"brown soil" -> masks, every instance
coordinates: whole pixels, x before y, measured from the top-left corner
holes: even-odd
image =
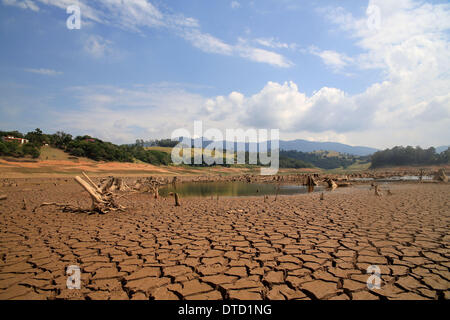
[[[383,197],[377,197],[369,187],[344,188],[325,194],[324,200],[320,200],[320,194],[311,194],[271,197],[265,202],[263,197],[207,199],[181,199],[181,207],[174,207],[173,198],[154,199],[151,194],[130,194],[120,200],[128,208],[126,212],[95,215],[64,213],[53,207],[40,208],[33,214],[32,209],[45,201],[89,207],[90,201],[83,190],[71,179],[18,179],[0,189],[8,198],[0,203],[0,299],[356,299],[450,299],[450,237],[449,184],[390,184],[391,196],[382,188]],[[81,290],[67,290],[65,269],[71,265],[81,266]],[[381,268],[382,288],[369,290],[365,284],[369,276],[366,272],[368,265],[377,265]],[[28,208],[23,209],[23,198]]]

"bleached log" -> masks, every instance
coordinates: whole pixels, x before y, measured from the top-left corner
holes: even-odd
[[[101,195],[102,194],[100,194],[79,176],[76,176],[75,179],[84,189],[88,192],[95,203],[104,203],[104,201]]]
[[[85,172],[82,172],[83,175],[94,189],[99,193],[102,193],[102,191],[90,178]]]

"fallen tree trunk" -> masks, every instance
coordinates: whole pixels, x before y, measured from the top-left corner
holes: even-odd
[[[102,193],[102,190],[89,178],[85,172],[82,172],[83,175],[94,189],[99,193]]]
[[[102,191],[102,188],[97,187],[89,177],[84,173],[83,174],[88,181],[83,180],[80,176],[76,176],[75,180],[89,195],[92,201],[91,209],[84,209],[69,204],[51,203],[43,203],[32,210],[34,212],[40,207],[53,205],[62,208],[64,212],[76,212],[93,213],[97,213],[104,214],[113,211],[122,211],[126,208],[117,204],[111,192]]]
[[[99,203],[97,204],[104,203],[104,201],[102,196],[102,192],[98,192],[88,183],[84,181],[81,177],[77,176],[76,175],[75,179],[89,194],[91,197],[94,203]]]

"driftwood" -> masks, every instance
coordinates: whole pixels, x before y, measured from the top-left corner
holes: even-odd
[[[84,181],[81,177],[77,176],[76,175],[75,179],[89,194],[92,200],[92,204],[91,211],[101,213],[103,214],[112,211],[122,210],[126,208],[117,204],[113,196],[113,194],[105,189],[101,188],[99,189],[103,192],[97,192],[98,189],[92,181],[92,180],[88,179],[89,182]],[[113,186],[114,184],[115,178],[108,180],[113,182]]]
[[[87,175],[85,172],[82,172],[82,174],[87,180],[91,185],[98,193],[102,193],[103,191],[98,187],[97,186]]]
[[[62,209],[63,212],[82,213],[92,213],[92,211],[88,209],[82,209],[79,207],[74,206],[67,204],[62,204],[53,202],[51,203],[45,203],[45,202],[41,204],[33,209],[32,212],[35,213],[39,208],[47,206],[56,206]]]
[[[103,214],[114,211],[122,211],[126,208],[118,204],[117,204],[113,194],[104,187],[110,185],[110,181],[114,181],[111,185],[114,185],[115,178],[109,179],[107,183],[102,187],[98,187],[87,175],[88,174],[82,173],[86,180],[85,180],[79,176],[75,176],[75,181],[88,193],[92,201],[91,208],[85,209],[71,205],[67,204],[62,204],[53,202],[51,203],[43,203],[32,210],[36,212],[37,209],[46,206],[56,206],[62,208],[63,212],[91,213],[98,213]]]
[[[320,200],[324,200],[324,194],[322,191],[320,198]]]
[[[424,173],[424,169],[420,169],[419,176],[419,182],[422,182],[423,180]]]
[[[338,187],[338,186],[332,179],[328,178],[327,179],[326,177],[325,182],[327,182],[329,188],[334,189]]]
[[[175,202],[175,206],[181,206],[179,199],[178,193],[176,193],[170,192],[169,195],[173,195],[174,197]]]
[[[133,189],[137,190],[141,190],[140,189],[142,186],[141,180],[139,179],[138,179],[135,184],[133,188]]]
[[[0,200],[7,200],[7,196],[5,195],[0,195]]]
[[[121,191],[126,191],[130,190],[130,187],[126,184],[122,178],[109,177],[109,178],[100,188],[96,187],[97,191],[101,193],[116,191],[116,190]],[[95,186],[95,185],[91,180],[90,182]],[[86,174],[85,176],[88,178]]]
[[[306,179],[306,181],[305,185],[308,186],[316,186],[318,185],[314,179],[311,175],[308,175]]]
[[[377,185],[374,186],[375,191],[375,195],[378,196],[382,196],[382,194],[379,189],[379,186]]]
[[[25,198],[23,198],[22,205],[22,210],[27,210],[27,204]]]
[[[448,178],[445,173],[445,170],[443,169],[439,169],[437,173],[434,175],[434,179],[440,181],[444,182],[448,182]]]
[[[133,188],[133,189],[143,193],[146,192],[150,192],[154,194],[154,198],[157,199],[159,198],[159,187],[166,183],[156,180],[158,179],[151,177],[149,177],[143,180],[138,179],[135,184]]]

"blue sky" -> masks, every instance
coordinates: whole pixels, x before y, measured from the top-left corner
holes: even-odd
[[[192,128],[194,120],[203,120],[206,126],[218,128],[279,128],[282,139],[304,139],[341,142],[382,148],[400,144],[428,146],[450,144],[450,68],[449,49],[450,7],[446,1],[309,1],[277,0],[239,1],[216,0],[162,1],[137,0],[133,1],[105,0],[90,1],[46,0],[0,0],[0,128],[28,131],[38,127],[47,132],[62,130],[75,134],[89,134],[118,143],[127,143],[139,139],[168,137],[177,128]],[[66,7],[77,3],[81,9],[81,30],[68,30]]]

